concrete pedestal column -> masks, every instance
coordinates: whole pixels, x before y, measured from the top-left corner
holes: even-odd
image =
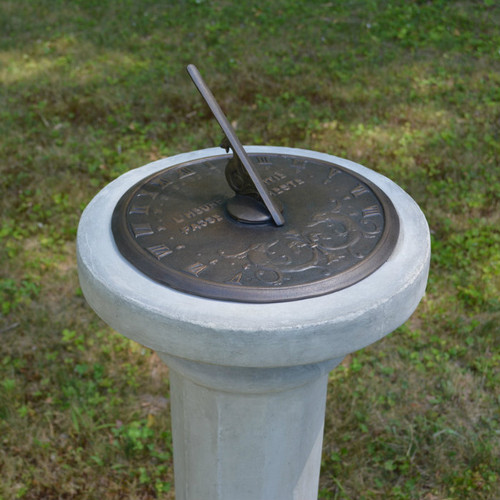
[[[274,499],[313,500],[317,499],[328,373],[342,360],[334,360],[312,365],[284,368],[244,368],[222,367],[191,362],[159,354],[170,368],[171,399],[176,495],[177,500],[265,500]]]
[[[379,340],[405,322],[416,308],[425,291],[430,257],[430,242],[428,226],[420,209],[404,191],[388,179],[362,166],[346,160],[317,152],[275,147],[246,147],[249,153],[294,155],[332,162],[357,172],[374,183],[390,197],[398,214],[401,232],[390,258],[374,272],[356,284],[330,294],[296,301],[258,304],[214,300],[179,292],[156,282],[143,274],[122,256],[115,245],[111,229],[112,212],[122,195],[137,182],[163,169],[193,160],[221,155],[221,148],[198,151],[158,161],[127,173],[104,188],[86,208],[79,225],[77,246],[80,283],[86,299],[99,316],[120,333],[156,351],[171,369],[175,481],[178,500],[313,500],[317,494],[327,377],[329,371],[346,355]]]

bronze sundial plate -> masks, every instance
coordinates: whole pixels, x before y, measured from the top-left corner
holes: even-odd
[[[334,163],[300,156],[266,153],[249,155],[271,195],[277,198],[283,207],[284,225],[278,228],[275,224],[251,225],[235,221],[226,211],[226,203],[235,196],[224,180],[224,169],[231,155],[219,155],[179,164],[149,176],[128,190],[117,204],[112,219],[112,231],[119,250],[135,267],[154,280],[183,292],[214,299],[258,303],[289,301],[328,294],[352,285],[366,277],[383,264],[391,254],[399,235],[399,220],[393,205],[385,193],[367,179]]]

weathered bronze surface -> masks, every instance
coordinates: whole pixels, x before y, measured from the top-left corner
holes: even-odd
[[[128,191],[117,204],[112,220],[112,230],[120,252],[137,268],[156,281],[183,292],[215,299],[258,303],[286,301],[312,297],[334,292],[360,281],[381,266],[391,254],[399,234],[399,221],[392,203],[382,191],[366,179],[335,164],[298,156],[267,154],[248,155],[274,203],[283,207],[284,226],[279,227],[272,221],[256,225],[238,222],[227,213],[226,204],[234,198],[234,193],[224,180],[226,166],[232,155],[222,155],[182,164],[165,170],[143,180]]]

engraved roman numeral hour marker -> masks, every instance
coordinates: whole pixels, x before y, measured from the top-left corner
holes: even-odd
[[[260,164],[271,164],[268,157],[264,156],[257,156],[256,159],[257,163]]]
[[[187,167],[182,167],[184,168],[180,168],[178,172],[178,179],[180,180],[190,176],[195,175],[196,172],[191,169]]]
[[[355,188],[351,190],[351,194],[355,197],[358,197],[364,194],[369,193],[369,190],[363,185],[362,184],[358,184]]]
[[[154,234],[154,232],[150,224],[146,223],[142,223],[140,224],[131,224],[134,235],[136,238],[149,235]]]
[[[362,210],[362,215],[363,217],[367,217],[381,215],[381,213],[379,207],[376,205],[372,205]]]
[[[242,277],[242,273],[240,272],[239,271],[233,278],[226,282],[229,283],[238,285],[242,285],[241,281]]]
[[[152,247],[147,247],[147,250],[155,256],[159,260],[164,257],[171,254],[172,250],[170,248],[163,244],[158,244],[160,245],[150,246]]]
[[[173,181],[168,177],[167,176],[163,177],[156,178],[149,183],[153,186],[158,186],[163,189],[164,188],[174,183],[173,182]]]
[[[327,184],[331,182],[332,182],[333,178],[340,173],[340,170],[334,167],[331,167],[328,173],[327,179],[323,182],[323,184]]]
[[[199,262],[197,262],[186,268],[186,271],[196,276],[200,276],[198,275],[205,270],[208,266]]]
[[[131,214],[147,215],[149,210],[149,205],[142,206],[138,205],[133,205],[130,209],[128,213]]]

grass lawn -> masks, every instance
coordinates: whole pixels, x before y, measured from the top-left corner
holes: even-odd
[[[245,144],[279,145],[312,149],[351,159],[386,175],[404,188],[421,205],[431,227],[433,252],[427,294],[411,319],[391,336],[347,358],[330,376],[320,488],[320,499],[442,499],[500,499],[500,5],[493,0],[383,0],[235,2],[220,0],[37,0],[0,0],[0,499],[174,499],[168,372],[155,354],[112,331],[87,306],[78,285],[75,257],[75,236],[80,213],[97,191],[122,173],[161,157],[220,144],[221,131],[186,74],[185,65],[196,63]]]

